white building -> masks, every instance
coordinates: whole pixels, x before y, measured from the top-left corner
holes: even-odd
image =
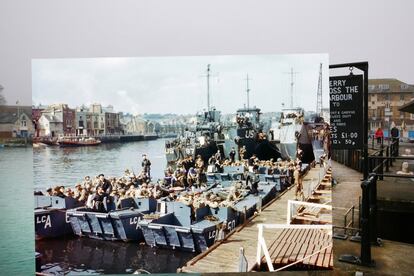
[[[42,114],[39,120],[40,136],[44,136],[55,137],[63,136],[63,121],[57,116],[52,114],[44,113],[46,114]]]

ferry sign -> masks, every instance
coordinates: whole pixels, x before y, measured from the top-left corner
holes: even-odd
[[[356,75],[350,74],[352,75],[330,77],[330,117],[332,145],[333,149],[363,149],[363,75]]]

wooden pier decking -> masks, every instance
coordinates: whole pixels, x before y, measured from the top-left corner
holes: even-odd
[[[244,255],[247,260],[247,271],[251,271],[256,265],[256,260],[258,236],[258,224],[285,224],[287,217],[287,210],[288,200],[295,200],[295,186],[292,186],[285,191],[276,199],[271,202],[257,215],[250,219],[244,227],[239,227],[226,239],[214,245],[208,250],[200,254],[188,262],[185,266],[178,270],[178,272],[196,273],[231,272],[239,272],[239,260],[240,248],[244,247]],[[321,181],[321,170],[324,168],[316,167],[310,169],[304,178],[303,182],[304,192],[315,186],[315,181]],[[263,235],[266,242],[269,245],[273,244],[275,240],[284,229],[279,230],[265,231]],[[330,250],[327,254],[331,254]]]
[[[320,229],[284,229],[277,237],[273,243],[269,246],[269,253],[274,264],[281,265],[286,265],[298,262],[308,267],[329,268],[333,267],[332,236]],[[311,256],[305,259],[303,259],[307,256]]]

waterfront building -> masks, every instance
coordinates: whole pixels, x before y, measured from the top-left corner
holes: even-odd
[[[34,128],[31,117],[31,106],[0,106],[0,138],[32,137],[34,133]]]
[[[38,122],[39,126],[39,136],[44,137],[59,137],[64,135],[63,128],[63,121],[57,116],[52,113],[44,113],[46,114],[42,114]]]
[[[110,105],[104,108],[101,104],[95,103],[90,106],[88,115],[86,113],[87,120],[91,125],[90,135],[118,135],[123,133],[121,126],[119,113],[115,112],[113,106]]]
[[[34,126],[34,135],[35,137],[39,137],[40,135],[40,125],[39,121],[43,111],[48,107],[39,104],[38,106],[33,105],[32,108],[32,122]]]
[[[100,104],[95,103],[90,106],[89,110],[92,114],[91,117],[92,131],[93,135],[104,135],[105,133],[105,115],[102,108],[102,105]]]
[[[75,117],[75,123],[76,129],[75,134],[78,136],[89,136],[93,135],[92,120],[92,114],[86,106],[82,105],[82,106],[76,108]]]
[[[389,130],[394,125],[402,131],[401,134],[402,137],[414,136],[414,116],[408,113],[399,111],[399,108],[409,102],[414,98],[414,85],[406,83],[396,79],[388,78],[382,79],[370,79],[368,89],[369,98],[368,113],[369,127],[372,134],[380,126],[384,131],[385,136],[388,136]]]
[[[76,134],[75,115],[75,110],[68,107],[68,104],[55,104],[49,105],[46,109],[41,112],[42,115],[39,120],[40,124],[40,130],[41,136],[52,136],[57,134],[67,136],[71,136]],[[44,133],[50,133],[48,135]],[[45,116],[45,118],[41,117]],[[52,123],[52,125],[49,124]]]
[[[122,133],[120,125],[120,120],[119,113],[114,112],[113,106],[109,105],[109,106],[103,108],[104,115],[104,123],[105,127],[104,131],[105,135],[121,134]]]

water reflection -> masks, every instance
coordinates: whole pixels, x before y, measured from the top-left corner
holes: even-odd
[[[132,273],[137,270],[146,271],[153,273],[175,273],[177,268],[181,267],[188,261],[196,255],[195,253],[151,248],[143,244],[116,242],[106,242],[97,240],[82,238],[72,238],[74,239],[39,241],[36,242],[36,251],[42,253],[42,272],[54,274],[62,274],[70,272],[70,274],[97,274],[102,273],[109,274]]]

